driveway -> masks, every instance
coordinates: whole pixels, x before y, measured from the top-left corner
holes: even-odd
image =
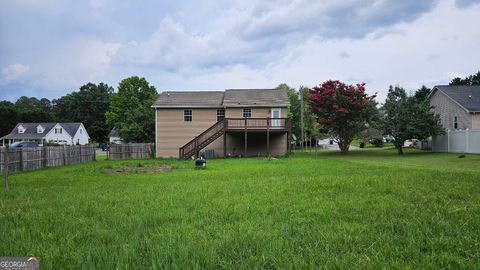
[[[107,154],[107,152],[102,150],[103,149],[97,148],[96,148],[95,152],[96,156],[105,155]]]

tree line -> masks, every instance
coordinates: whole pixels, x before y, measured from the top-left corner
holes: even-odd
[[[395,138],[394,144],[400,154],[402,151],[403,141],[413,138],[423,139],[443,132],[438,116],[431,111],[428,97],[432,89],[423,86],[410,96],[402,86],[390,86],[387,98],[383,106],[378,106],[374,96],[366,95],[364,84],[349,85],[339,81],[330,80],[312,88],[302,86],[298,90],[283,83],[276,88],[287,91],[290,101],[289,116],[292,120],[292,132],[300,142],[303,124],[303,143],[322,136],[328,136],[338,143],[343,154],[347,152],[354,138],[371,136],[371,130],[377,130],[376,134],[389,134]],[[83,122],[92,140],[99,142],[107,141],[110,130],[115,127],[125,142],[153,142],[155,135],[155,112],[151,107],[158,95],[156,89],[143,78],[134,76],[121,80],[116,91],[106,83],[88,83],[82,86],[78,90],[54,100],[22,96],[16,102],[0,101],[0,135],[6,135],[20,122]],[[480,72],[463,78],[454,78],[449,85],[480,85]],[[303,110],[303,123],[301,120]]]
[[[154,111],[150,108],[157,96],[157,90],[143,78],[135,76],[124,79],[120,82],[116,93],[112,87],[105,83],[88,83],[80,87],[78,91],[74,91],[57,99],[50,100],[46,98],[39,98],[22,96],[16,102],[0,101],[0,136],[8,135],[18,122],[82,122],[87,130],[91,139],[96,142],[104,142],[108,140],[108,135],[113,127],[119,130],[122,139],[128,142],[150,142],[154,140]]]

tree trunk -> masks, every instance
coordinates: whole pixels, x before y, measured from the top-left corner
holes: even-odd
[[[403,155],[403,148],[404,147],[400,146],[396,148],[398,149],[397,150],[399,155]]]
[[[343,155],[347,154],[349,149],[349,145],[345,142],[343,141],[339,141],[338,144],[341,151],[342,156]]]

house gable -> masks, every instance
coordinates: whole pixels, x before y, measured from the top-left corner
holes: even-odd
[[[432,96],[436,92],[440,91],[444,94],[455,103],[461,107],[468,112],[480,112],[480,85],[451,85],[445,86],[442,85],[433,87]]]
[[[24,134],[26,130],[26,128],[21,124],[20,123],[17,127],[17,132],[20,134]]]
[[[457,102],[447,95],[442,91],[434,90],[430,96],[430,102],[433,111],[440,115],[441,122],[443,127],[450,130],[455,130],[455,122],[457,129],[472,129],[472,118],[470,113],[463,107]]]
[[[52,142],[62,144],[71,144],[73,143],[72,136],[66,131],[65,130],[60,123],[58,123],[53,126],[53,128],[45,135],[44,140]]]
[[[73,144],[78,144],[83,145],[88,144],[90,138],[82,122],[76,131],[72,139]]]
[[[37,127],[37,133],[40,134],[44,133],[45,131],[45,129],[40,123]]]

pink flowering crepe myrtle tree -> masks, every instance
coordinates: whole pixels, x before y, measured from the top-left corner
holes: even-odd
[[[338,144],[342,154],[346,154],[355,135],[365,129],[378,115],[375,99],[375,95],[369,97],[365,92],[365,84],[348,85],[338,80],[330,80],[310,89],[310,101],[313,112],[317,114],[321,131],[329,134]]]

